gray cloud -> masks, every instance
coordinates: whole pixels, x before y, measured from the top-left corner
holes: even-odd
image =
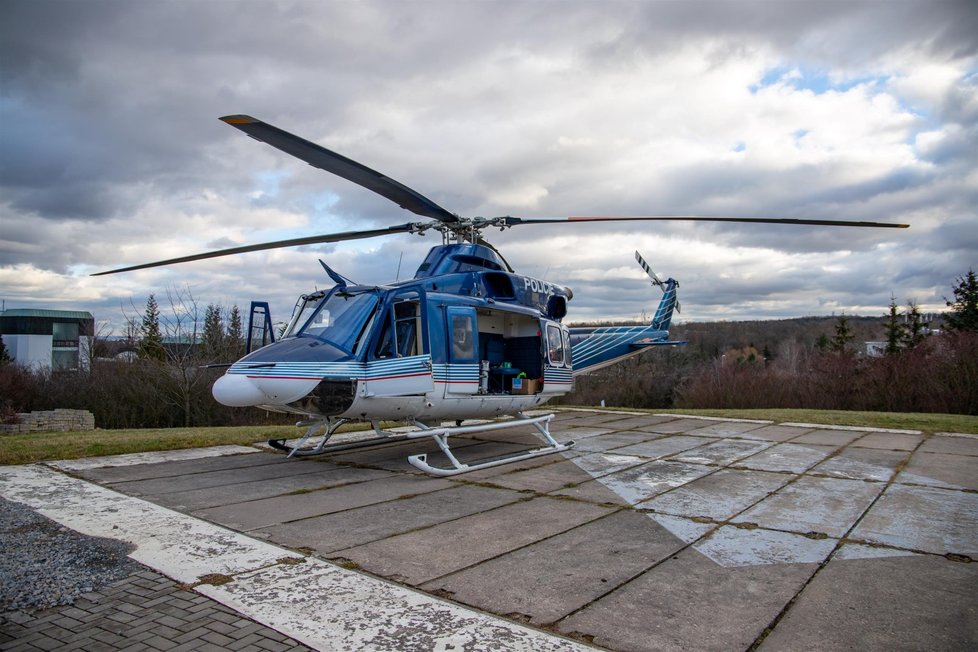
[[[978,141],[975,65],[978,55],[978,14],[968,2],[835,3],[703,2],[665,3],[538,3],[508,2],[215,2],[7,1],[1,27],[0,272],[17,268],[0,289],[11,305],[67,304],[113,313],[128,296],[142,297],[160,287],[190,285],[203,301],[238,302],[270,297],[279,311],[289,311],[296,294],[325,281],[315,258],[325,256],[346,275],[369,282],[391,280],[403,251],[402,278],[415,268],[436,239],[399,236],[374,242],[260,254],[97,282],[84,276],[89,271],[245,242],[395,224],[416,219],[387,201],[248,139],[215,119],[227,113],[248,112],[370,165],[463,215],[536,215],[688,213],[908,221],[911,232],[861,232],[717,225],[577,225],[563,229],[532,227],[488,235],[515,265],[533,275],[578,279],[574,307],[584,316],[630,316],[655,302],[642,277],[577,278],[574,263],[587,251],[597,271],[630,266],[631,248],[641,245],[683,283],[685,316],[756,316],[763,301],[766,316],[806,314],[838,305],[884,305],[901,284],[933,304],[975,259],[978,194],[972,178]],[[816,93],[776,87],[759,99],[746,91],[770,71],[796,68],[819,78],[875,80],[863,100],[832,104]],[[870,125],[847,141],[835,133],[874,103],[891,125]],[[789,134],[801,128],[826,139],[807,159],[773,129]],[[960,71],[952,84],[934,87],[927,66]],[[914,142],[923,131],[939,136]]]

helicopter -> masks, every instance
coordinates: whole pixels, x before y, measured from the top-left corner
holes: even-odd
[[[272,331],[267,303],[253,302],[248,332],[248,354],[228,367],[211,389],[215,400],[230,407],[255,407],[299,416],[306,430],[293,446],[278,438],[267,444],[292,456],[318,455],[416,438],[431,438],[448,459],[449,467],[430,464],[425,453],[409,456],[409,463],[427,474],[449,476],[569,450],[575,442],[558,442],[548,430],[554,414],[532,415],[526,413],[573,390],[574,378],[656,347],[685,344],[668,338],[673,312],[679,310],[676,279],[661,280],[637,251],[636,260],[663,294],[651,321],[644,325],[569,328],[564,322],[573,293],[569,287],[517,273],[481,232],[526,225],[618,221],[690,221],[858,227],[908,228],[896,223],[759,217],[651,216],[587,216],[554,218],[464,217],[451,212],[416,191],[360,163],[248,115],[228,115],[219,119],[257,140],[376,193],[426,220],[382,228],[327,234],[234,247],[100,272],[96,276],[284,247],[339,242],[398,234],[441,233],[442,244],[432,247],[412,278],[381,285],[359,284],[319,261],[334,286],[300,296],[288,324],[277,339]],[[449,437],[531,425],[544,446],[488,460],[461,462],[451,448]],[[339,426],[349,421],[370,422],[376,436],[352,443],[328,444]],[[381,421],[407,422],[411,427],[405,432],[384,431]],[[252,350],[252,334],[260,345]]]

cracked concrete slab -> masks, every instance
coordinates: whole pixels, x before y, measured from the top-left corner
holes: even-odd
[[[857,440],[852,445],[853,447],[874,448],[889,450],[897,450],[910,451],[914,450],[923,439],[923,434],[912,434],[880,433],[872,432]]]
[[[818,533],[837,538],[842,537],[865,512],[884,487],[880,484],[833,478],[802,477],[732,520],[736,523],[750,523],[767,528],[797,532],[801,534]]]
[[[975,599],[975,588],[978,584],[978,564],[964,564],[926,555],[913,556],[848,560],[834,558],[817,574],[782,620],[764,640],[759,649],[763,651],[798,650],[820,650],[831,652],[856,649],[869,650],[972,650],[978,638],[978,603]]]
[[[237,503],[196,511],[195,515],[238,530],[246,531],[269,527],[273,525],[331,513],[396,499],[404,495],[424,493],[447,488],[454,485],[450,480],[406,475],[398,475],[393,477],[340,486],[328,490],[294,495],[284,495],[243,503]]]
[[[928,439],[918,448],[918,452],[940,453],[963,455],[978,456],[978,435],[956,434],[938,434]]]
[[[758,471],[741,471],[724,469],[685,484],[673,490],[639,504],[642,509],[649,509],[656,512],[689,517],[704,517],[719,521],[729,518],[766,497],[788,482],[790,478],[783,474]]]
[[[687,431],[696,436],[737,437],[747,432],[760,429],[767,425],[771,422],[722,422],[710,424],[693,430]]]
[[[333,465],[324,466],[321,462],[297,460],[295,464],[274,463],[258,465],[237,466],[232,468],[180,475],[180,485],[174,484],[173,476],[111,482],[113,488],[133,496],[158,495],[176,491],[186,491],[278,479],[318,473],[324,470],[335,470],[340,467]],[[259,458],[248,457],[256,462]]]
[[[649,459],[635,455],[629,455],[617,453],[613,452],[604,452],[592,453],[576,457],[573,461],[575,465],[586,471],[592,477],[596,478],[608,474],[646,463]]]
[[[615,650],[653,650],[672,651],[701,650],[747,650],[814,572],[817,564],[787,564],[744,566],[727,568],[719,567],[695,550],[687,549],[647,572],[628,584],[558,623],[557,630],[563,633],[594,633],[594,643]]]
[[[683,432],[689,432],[702,427],[708,423],[703,420],[688,418],[674,418],[670,420],[657,423],[653,423],[636,429],[648,430],[652,432],[671,434]]]
[[[838,543],[836,539],[812,537],[760,528],[750,529],[731,526],[724,526],[713,532],[707,539],[694,544],[693,548],[719,565],[728,568],[735,567],[780,564],[817,564],[827,559]]]
[[[653,459],[665,457],[711,443],[715,439],[678,435],[673,435],[618,448],[615,452],[619,454],[630,455],[637,455]]]
[[[627,431],[625,432],[618,432],[597,437],[588,438],[580,441],[575,445],[574,450],[585,452],[600,452],[653,440],[665,436],[660,434],[635,431]]]
[[[647,430],[658,425],[676,421],[676,417],[660,415],[643,415],[639,416],[626,416],[607,423],[612,423],[617,430]]]
[[[656,460],[643,465],[601,477],[598,481],[631,504],[635,505],[666,491],[686,484],[709,473],[715,472],[717,468],[666,460]]]
[[[812,431],[812,428],[780,425],[768,425],[741,434],[741,438],[756,439],[760,439],[770,441],[781,442],[791,440]]]
[[[347,559],[380,575],[414,585],[418,585],[481,563],[522,547],[538,542],[609,514],[614,509],[585,503],[562,501],[544,497],[539,497],[462,518],[357,547],[338,551],[331,557]]]
[[[818,429],[806,433],[791,440],[794,444],[819,444],[830,445],[838,447],[847,446],[866,433],[862,431],[853,431],[830,429]]]
[[[160,478],[175,478],[189,475],[254,466],[286,464],[289,462],[283,456],[261,455],[259,450],[252,448],[249,454],[242,454],[237,451],[220,456],[210,455],[191,457],[184,451],[179,451],[185,454],[173,460],[169,454],[154,460],[150,454],[124,455],[119,457],[127,458],[125,464],[116,464],[113,456],[43,463],[44,465],[73,473],[81,477],[104,484]],[[81,461],[87,461],[87,464],[79,465]],[[214,447],[221,450],[227,447]],[[203,449],[209,452],[213,449]]]
[[[772,446],[772,443],[763,441],[752,441],[723,439],[713,443],[673,456],[673,460],[692,463],[725,466],[743,458],[751,456]]]
[[[968,556],[978,560],[978,494],[944,489],[894,484],[888,487],[851,534],[853,539],[942,555],[948,553]]]
[[[534,625],[551,623],[588,604],[659,561],[673,554],[686,544],[642,514],[627,509],[591,522],[566,532],[423,585],[425,589],[451,594],[454,600],[499,614],[524,614]],[[595,563],[597,559],[613,560],[613,563]]]
[[[360,545],[488,510],[525,499],[524,495],[514,491],[463,485],[358,508],[260,529],[254,532],[291,547],[312,549],[318,553],[327,553]]]
[[[905,451],[895,451],[865,448],[856,448],[849,446],[837,455],[810,469],[808,473],[812,475],[821,475],[842,478],[883,482],[889,481],[895,473],[897,468],[907,460],[909,453]]]
[[[391,476],[388,471],[327,466],[323,471],[247,482],[185,491],[181,490],[152,495],[153,501],[161,505],[188,512],[235,503],[243,503],[288,494],[300,494],[347,484],[351,484]],[[126,485],[109,485],[124,491]]]
[[[235,445],[224,445],[200,449],[184,449],[92,457],[69,460],[59,460],[44,462],[46,466],[79,474],[89,470],[125,467],[138,467],[143,470],[149,465],[167,462],[177,462],[185,460],[192,466],[196,460],[207,458],[216,458],[238,464],[243,461],[235,456],[246,454],[259,453],[259,448]],[[216,460],[210,460],[211,464]]]
[[[978,491],[978,475],[975,471],[976,463],[970,456],[951,454],[922,452],[918,450],[911,458],[909,462],[896,479],[897,482],[974,490]]]
[[[733,465],[737,468],[743,468],[762,471],[785,472],[800,474],[819,463],[835,450],[835,448],[811,444],[805,445],[786,443],[781,443],[749,457],[739,460]]]

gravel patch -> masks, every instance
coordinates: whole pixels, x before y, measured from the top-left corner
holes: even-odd
[[[0,498],[0,613],[16,610],[32,610],[71,604],[81,595],[98,589],[112,582],[126,577],[142,567],[127,556],[133,547],[120,541],[83,535],[60,525],[37,513],[25,505]]]

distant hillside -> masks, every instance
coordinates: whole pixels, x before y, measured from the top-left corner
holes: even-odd
[[[790,342],[806,348],[815,346],[822,334],[831,339],[838,322],[838,316],[813,316],[778,320],[726,321],[708,322],[689,322],[682,324],[673,324],[669,332],[673,339],[689,341],[687,348],[701,357],[711,358],[719,356],[731,349],[755,348],[767,357],[774,357],[783,343]],[[845,316],[854,335],[853,343],[885,340],[884,317]],[[929,324],[931,328],[940,328],[942,323],[941,315],[924,315],[924,322]],[[573,326],[600,326],[609,324],[596,322]],[[640,321],[623,321],[614,323],[636,325]]]

